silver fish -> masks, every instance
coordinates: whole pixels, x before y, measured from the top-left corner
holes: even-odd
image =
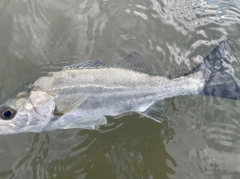
[[[52,72],[45,76],[39,78],[35,81],[25,85],[0,103],[0,134],[3,135],[20,133],[25,132],[33,132],[50,131],[58,129],[80,128],[95,129],[100,125],[108,124],[105,116],[109,115],[114,116],[130,111],[142,112],[143,114],[156,101],[175,96],[184,95],[208,95],[233,99],[237,99],[239,89],[233,77],[223,69],[223,60],[227,60],[231,57],[227,42],[223,41],[204,59],[204,63],[200,64],[192,71],[188,74],[171,80],[161,76],[151,74],[150,70],[143,62],[141,56],[137,53],[132,53],[117,65],[109,66],[104,64],[99,61],[89,61],[67,67],[58,72]],[[154,119],[148,112],[144,114]]]

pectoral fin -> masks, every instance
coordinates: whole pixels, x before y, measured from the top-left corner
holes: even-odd
[[[66,94],[62,95],[59,95],[54,98],[55,106],[54,115],[62,115],[66,114],[80,106],[87,98],[87,96],[82,94],[78,95]]]

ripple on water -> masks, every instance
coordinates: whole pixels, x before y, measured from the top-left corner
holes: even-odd
[[[45,74],[50,71],[56,71],[62,67],[91,59],[99,59],[106,64],[116,64],[131,52],[136,51],[142,55],[146,64],[152,68],[156,74],[168,75],[172,77],[184,74],[200,63],[209,52],[224,38],[228,38],[232,50],[236,58],[229,62],[229,66],[225,65],[229,72],[240,78],[239,70],[240,48],[239,28],[240,4],[238,0],[224,1],[208,0],[131,0],[127,1],[119,0],[110,1],[106,0],[67,1],[49,0],[36,1],[28,0],[1,0],[0,5],[0,58],[0,95],[5,96],[23,83]],[[135,178],[240,178],[239,152],[240,148],[239,127],[239,103],[207,97],[186,96],[166,99],[163,108],[165,113],[169,118],[170,122],[158,124],[137,114],[131,113],[109,119],[110,125],[102,127],[100,131],[91,131],[78,129],[70,130],[60,130],[38,134],[30,133],[0,137],[0,158],[5,162],[0,162],[0,178]]]
[[[11,156],[10,162],[5,163],[5,167],[11,165],[11,169],[0,171],[0,177],[25,178],[56,178],[60,177],[81,178],[98,178],[98,176],[105,178],[120,178],[124,177],[129,178],[147,178],[161,175],[166,177],[167,174],[173,174],[172,166],[176,166],[174,159],[166,152],[164,146],[174,135],[171,128],[167,123],[161,124],[150,121],[146,118],[139,118],[139,115],[133,114],[129,120],[129,115],[123,115],[121,118],[109,119],[113,129],[109,130],[108,126],[101,128],[101,132],[97,131],[81,130],[72,130],[56,131],[53,133],[44,133],[31,135],[27,134],[20,134],[17,139],[13,136],[8,137],[8,142],[2,138],[2,144],[11,148],[10,152],[16,151],[15,156]],[[19,150],[15,150],[21,143],[25,143],[26,147]],[[22,142],[12,142],[20,139]],[[132,127],[138,123],[137,128]],[[7,158],[7,153],[3,158]],[[167,160],[167,164],[164,162]]]

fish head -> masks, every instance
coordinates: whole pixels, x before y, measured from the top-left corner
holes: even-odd
[[[27,90],[19,90],[9,96],[0,103],[0,135],[5,135],[18,133],[25,132],[37,132],[41,131],[46,128],[49,123],[51,118],[53,117],[53,113],[55,108],[55,104],[53,100],[51,95],[43,91],[31,90],[27,88]]]

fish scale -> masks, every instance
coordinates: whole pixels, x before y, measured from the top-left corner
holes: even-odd
[[[150,118],[157,122],[164,120],[162,111],[156,103],[157,101],[176,96],[183,95],[206,95],[230,99],[233,100],[238,100],[240,95],[240,89],[235,79],[235,77],[228,73],[224,64],[232,59],[227,41],[223,40],[204,60],[203,62],[187,74],[177,78],[170,79],[152,73],[150,68],[145,65],[141,56],[135,52],[131,54],[116,65],[107,65],[97,60],[88,61],[66,67],[62,70],[57,72],[52,72],[45,76],[39,78],[35,81],[25,85],[0,103],[0,135],[14,134],[24,132],[34,132],[49,131],[59,129],[79,128],[92,129],[97,129],[99,125],[103,125],[107,124],[107,118],[105,117],[110,115],[115,116],[130,111],[139,112]]]

